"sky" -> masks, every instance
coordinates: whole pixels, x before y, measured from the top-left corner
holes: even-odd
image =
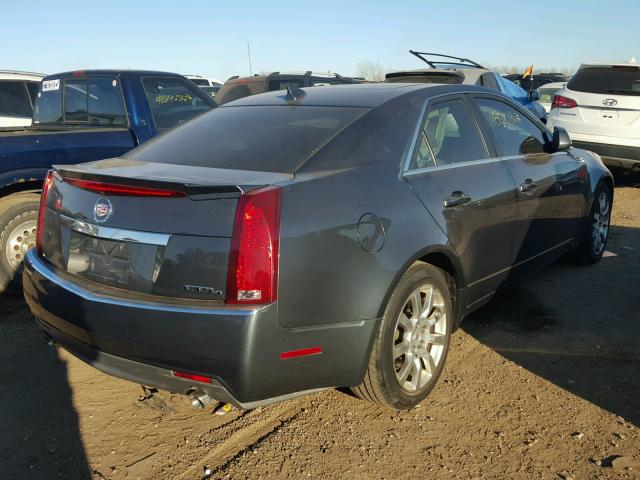
[[[408,53],[410,49],[464,56],[488,66],[522,66],[532,64],[537,67],[576,68],[584,61],[622,61],[634,56],[640,61],[640,0],[531,0],[527,1],[467,0],[369,0],[323,0],[319,2],[197,1],[133,0],[87,1],[65,0],[54,2],[0,0],[0,68],[51,73],[88,68],[122,68],[164,70],[185,74],[196,74],[226,80],[229,76],[250,74],[246,43],[250,44],[253,73],[277,71],[331,71],[353,76],[360,61],[379,62],[387,70],[422,67],[419,61]]]

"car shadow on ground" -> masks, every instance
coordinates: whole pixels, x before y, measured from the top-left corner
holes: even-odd
[[[562,260],[545,270],[502,291],[486,306],[468,317],[462,324],[462,329],[505,357],[541,377],[640,427],[640,296],[637,291],[640,281],[640,228],[612,227],[608,248],[604,258],[597,265],[585,266]]]
[[[24,300],[18,297],[0,296],[0,427],[0,478],[41,479],[63,478],[68,479],[90,479],[91,475],[81,438],[77,414],[72,403],[72,391],[68,382],[66,363],[59,359],[55,349],[47,345],[43,335],[29,315]]]

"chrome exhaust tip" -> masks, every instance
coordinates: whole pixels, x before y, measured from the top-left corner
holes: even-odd
[[[191,401],[191,405],[195,408],[199,409],[203,409],[215,400],[215,399],[210,396],[206,393],[200,390],[196,390],[190,395]]]

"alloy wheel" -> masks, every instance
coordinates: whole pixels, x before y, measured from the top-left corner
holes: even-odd
[[[406,300],[398,317],[394,333],[393,357],[396,380],[403,389],[411,394],[417,392],[428,384],[435,374],[444,356],[448,318],[446,313],[444,298],[441,291],[431,284],[424,284],[415,289]]]
[[[592,240],[593,252],[595,255],[599,255],[605,247],[609,228],[610,216],[610,203],[608,194],[605,192],[601,192],[597,199],[593,214],[592,233]]]

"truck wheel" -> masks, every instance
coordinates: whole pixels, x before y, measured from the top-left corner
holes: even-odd
[[[409,409],[425,399],[434,387],[442,371],[449,347],[453,320],[452,302],[445,274],[442,270],[426,263],[416,262],[401,277],[388,302],[372,351],[368,368],[362,383],[351,390],[359,397],[395,409]]]
[[[5,198],[0,201],[0,293],[22,294],[22,261],[27,251],[35,246],[37,219],[37,213],[39,205],[39,195],[30,193],[24,193]]]
[[[608,237],[611,213],[612,213],[612,193],[609,186],[602,182],[597,187],[594,194],[591,210],[587,218],[578,249],[577,254],[578,259],[581,263],[588,264],[592,264],[598,262],[601,258],[605,250]]]

